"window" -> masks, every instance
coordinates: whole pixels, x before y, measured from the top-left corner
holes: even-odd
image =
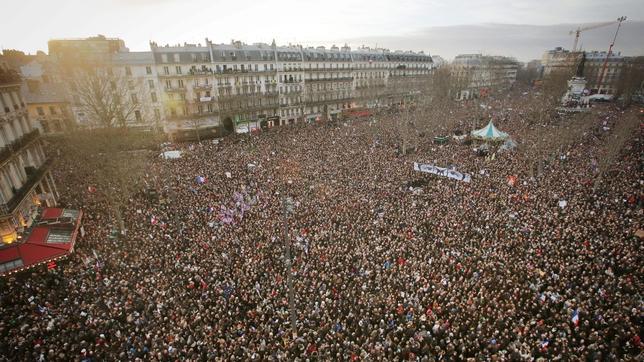
[[[182,74],[181,68],[180,66],[176,66],[175,68],[176,72],[176,74],[180,74],[178,75]]]
[[[179,63],[180,59],[180,54],[173,54],[174,58],[174,62],[177,63]]]
[[[168,89],[172,88],[172,84],[171,80],[166,80],[166,88]]]
[[[168,62],[168,58],[167,54],[162,54],[161,57],[161,61],[162,63],[166,63]]]
[[[179,79],[178,82],[179,88],[184,88],[184,83],[182,79]]]
[[[156,104],[157,100],[157,96],[155,92],[153,92],[149,95],[151,95],[151,99],[153,103],[154,101]]]
[[[137,122],[141,122],[142,121],[141,112],[139,110],[135,110],[135,117]]]
[[[128,66],[126,66],[125,69],[126,76],[130,76],[132,75],[131,68]]]
[[[169,75],[170,74],[169,72],[169,68],[168,66],[164,66],[163,68],[164,72],[165,75]]]
[[[207,106],[207,108],[208,112],[212,113],[213,111],[213,107],[212,103],[208,103]]]
[[[146,74],[151,75],[152,73],[152,68],[150,66],[146,66]]]
[[[23,266],[23,262],[21,258],[0,264],[0,272],[4,273]]]
[[[43,116],[45,115],[44,111],[42,107],[37,107],[37,111],[38,115]]]
[[[149,81],[148,79],[148,85],[150,89],[154,89],[155,87],[154,80],[150,79]]]
[[[159,109],[155,108],[154,111],[155,120],[156,119],[160,119],[160,113]]]
[[[131,99],[132,103],[137,104],[138,102],[138,98],[136,94],[131,94]]]
[[[49,108],[50,112],[52,115],[56,115],[57,113],[56,108],[54,106],[50,106]]]

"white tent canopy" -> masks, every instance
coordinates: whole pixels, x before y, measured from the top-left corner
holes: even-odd
[[[471,132],[472,137],[478,139],[494,141],[506,140],[509,136],[508,134],[497,129],[491,121],[484,128],[477,130]]]

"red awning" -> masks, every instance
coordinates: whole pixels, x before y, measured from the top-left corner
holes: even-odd
[[[33,267],[68,255],[73,251],[82,216],[82,211],[47,208],[42,211],[41,218],[35,222],[35,226],[22,237],[24,241],[11,244],[0,248],[0,275],[4,275]],[[67,217],[74,216],[71,223],[67,222],[63,223],[58,222],[58,218],[63,215]]]

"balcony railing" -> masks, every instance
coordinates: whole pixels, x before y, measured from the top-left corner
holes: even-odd
[[[0,149],[0,163],[4,162],[5,160],[9,158],[14,154],[19,152],[23,148],[39,137],[40,133],[38,129],[34,129],[21,137],[15,140],[11,143]]]
[[[277,72],[278,71],[274,69],[272,70],[268,69],[270,70],[257,69],[259,70],[246,69],[242,70],[240,69],[234,70],[236,69],[227,69],[225,70],[215,71],[211,74],[221,76],[231,75],[248,74],[273,74]]]
[[[165,91],[168,92],[186,92],[186,88],[184,87],[165,87]]]
[[[329,78],[309,79],[304,80],[307,82],[338,82],[353,81],[354,78],[352,77],[341,77],[337,78]]]
[[[354,97],[345,97],[343,98],[332,99],[318,100],[307,100],[304,102],[306,105],[327,104],[343,102],[351,101],[354,100]]]
[[[291,79],[287,80],[284,80],[280,82],[286,84],[295,83],[299,83],[303,81],[301,80],[294,79],[290,80]]]
[[[198,90],[210,90],[212,89],[212,85],[210,84],[198,84],[193,86],[193,89]]]
[[[352,70],[352,68],[305,68],[304,71],[309,72],[347,72]]]
[[[4,215],[11,214],[38,182],[39,182],[50,167],[53,161],[52,159],[47,159],[41,166],[28,176],[27,182],[19,189],[14,191],[14,195],[8,202],[4,204],[0,204],[0,212]]]

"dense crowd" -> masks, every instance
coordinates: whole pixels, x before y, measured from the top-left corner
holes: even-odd
[[[399,153],[401,113],[381,114],[368,121],[361,120],[319,125],[299,125],[274,129],[260,134],[232,136],[220,141],[170,145],[183,153],[179,160],[150,156],[138,190],[121,209],[126,235],[114,235],[119,225],[100,188],[90,193],[87,187],[99,185],[93,169],[79,166],[79,155],[63,149],[56,173],[61,205],[85,210],[84,236],[77,241],[77,251],[52,271],[34,270],[4,280],[0,296],[0,360],[90,361],[323,360],[431,361],[436,360],[635,360],[642,357],[642,242],[635,234],[642,226],[642,137],[639,127],[599,181],[596,160],[602,156],[611,132],[635,112],[607,106],[593,110],[590,127],[565,147],[552,151],[542,171],[535,172],[520,143],[529,130],[546,126],[531,122],[520,99],[499,98],[486,104],[486,110],[453,112],[466,132],[473,117],[494,117],[497,126],[519,140],[518,149],[480,158],[469,145],[453,141],[445,145],[435,145],[430,134],[419,136],[417,152],[404,155]],[[473,175],[470,183],[414,172],[413,161],[449,166]],[[291,331],[285,243],[290,243],[296,334]],[[561,118],[547,125],[554,128],[567,121]],[[286,198],[293,199],[292,211],[285,209]]]

